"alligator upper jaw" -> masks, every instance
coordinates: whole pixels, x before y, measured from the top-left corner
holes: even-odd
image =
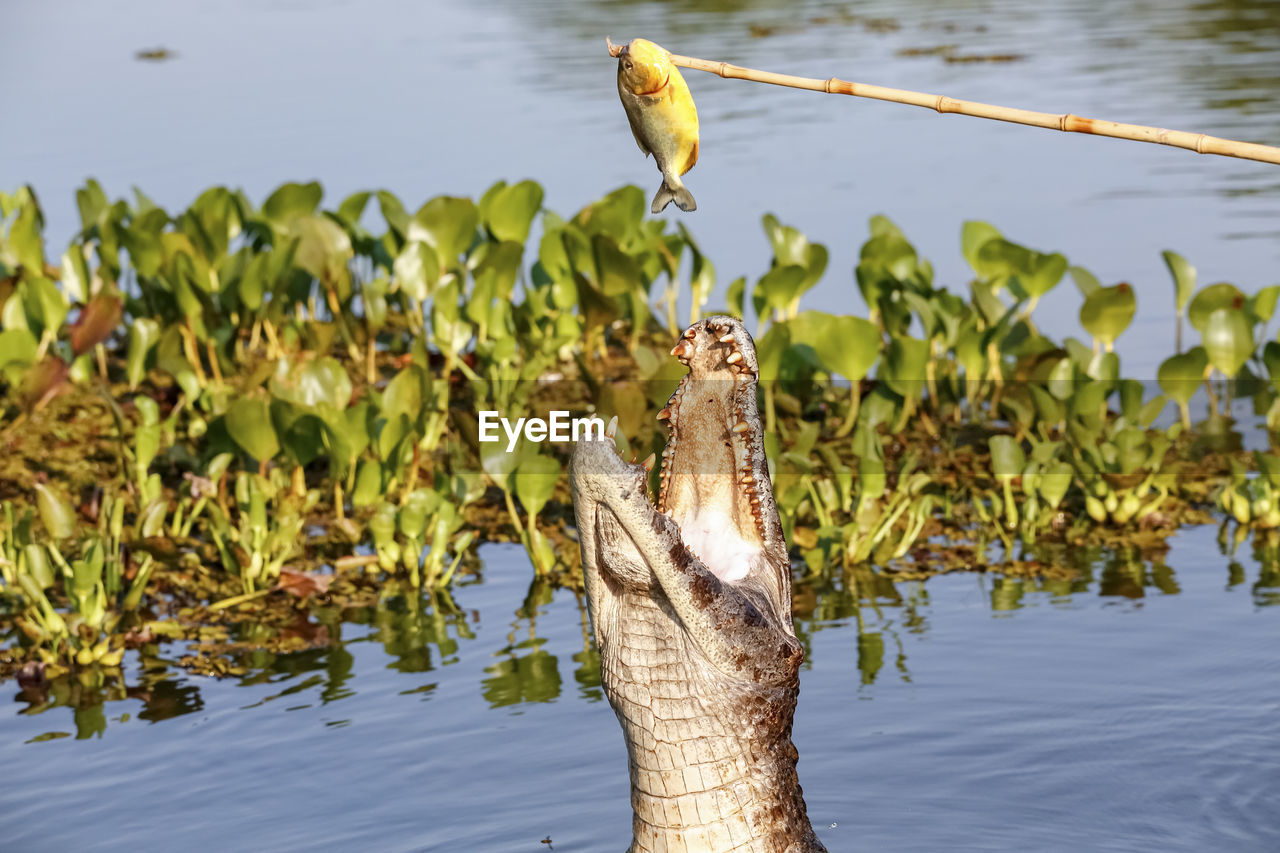
[[[757,467],[763,456],[763,436],[755,402],[758,369],[753,345],[741,323],[730,318],[711,317],[688,328],[671,353],[690,368],[660,417],[668,421],[670,436],[663,458],[658,507],[677,523],[687,546],[724,580],[738,580],[753,556],[764,547],[765,537],[760,491],[768,488],[768,479]]]
[[[739,320],[713,316],[687,329],[672,353],[691,369],[658,417],[668,422],[671,434],[663,456],[656,512],[670,518],[679,532],[680,545],[722,580],[735,582],[765,564],[785,563],[785,545],[777,555],[780,538],[763,449],[763,437],[755,400],[758,370],[753,343]],[[638,464],[625,462],[613,445],[616,417],[606,432],[608,441],[581,441],[574,457],[575,498],[604,504],[590,514],[597,525],[611,514],[635,511],[614,500],[643,493],[649,514],[656,510],[648,501],[647,474],[653,459]]]

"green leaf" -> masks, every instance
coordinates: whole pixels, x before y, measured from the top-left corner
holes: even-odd
[[[412,539],[419,539],[426,530],[429,516],[433,516],[440,505],[440,495],[433,490],[428,488],[419,488],[410,493],[405,500],[398,514],[398,526],[401,534]]]
[[[416,422],[422,413],[423,401],[422,389],[423,381],[423,370],[416,365],[409,365],[400,371],[388,384],[383,394],[381,412],[384,417],[391,419],[403,414],[412,422]]]
[[[492,294],[505,303],[510,303],[515,284],[519,276],[523,253],[523,244],[508,241],[500,242],[490,241],[481,246],[472,257],[473,262],[477,254],[482,256],[474,268],[473,275],[479,290],[479,283],[484,280],[491,279]]]
[[[1029,388],[1036,410],[1037,417],[1042,421],[1053,424],[1063,421],[1065,409],[1061,402],[1046,388],[1036,384],[1030,384]],[[1059,365],[1067,359],[1059,360]]]
[[[1042,297],[1058,285],[1068,268],[1068,262],[1065,256],[1058,253],[1044,254],[1034,252],[1030,269],[1023,275],[1019,276],[1019,281],[1026,292],[1033,297]]]
[[[1262,359],[1275,390],[1280,391],[1280,343],[1273,341],[1268,341],[1263,350]],[[4,363],[2,357],[0,357],[0,364]]]
[[[225,423],[228,434],[245,452],[260,462],[270,460],[279,452],[280,446],[271,418],[268,400],[265,396],[256,394],[238,399],[229,406],[225,416]]]
[[[446,267],[452,267],[457,264],[459,257],[471,246],[479,221],[479,215],[475,205],[469,198],[442,196],[431,199],[421,207],[410,222],[407,237],[411,239],[425,240],[433,246]]]
[[[772,213],[763,215],[762,223],[773,250],[775,265],[780,266],[792,265],[805,266],[807,262],[807,254],[808,240],[799,230],[789,226],[782,226]]]
[[[1119,378],[1120,372],[1120,364],[1118,355],[1113,352],[1100,352],[1093,355],[1084,369],[1085,374],[1092,379],[1099,380],[1111,384],[1115,383]]]
[[[85,187],[76,190],[75,194],[77,206],[83,229],[87,229],[98,222],[100,216],[109,206],[108,198],[99,183],[94,178],[88,178]]]
[[[76,524],[76,514],[69,501],[60,491],[45,483],[37,483],[35,487],[37,492],[37,509],[46,530],[53,539],[64,539],[74,535]]]
[[[606,234],[596,234],[591,239],[594,261],[598,272],[600,289],[606,296],[617,297],[625,295],[644,285],[641,269],[635,258],[624,251],[612,237]]]
[[[55,579],[52,568],[49,564],[48,553],[47,549],[42,545],[34,543],[28,543],[23,549],[23,554],[26,559],[26,573],[36,584],[40,590],[48,590],[53,584]]]
[[[29,330],[21,328],[8,328],[0,332],[0,370],[10,365],[25,366],[35,363],[39,343]]]
[[[878,327],[866,319],[850,316],[838,316],[816,311],[805,311],[786,323],[790,329],[792,343],[811,347],[826,370],[855,382],[864,378],[879,357],[882,341]]]
[[[777,380],[781,367],[783,357],[790,347],[790,331],[786,322],[772,325],[764,336],[756,342],[757,346],[757,359],[759,367],[759,378],[762,383]]]
[[[1259,471],[1267,482],[1274,488],[1280,488],[1280,458],[1271,453],[1265,453],[1255,450],[1254,455],[1255,462]]]
[[[1001,238],[1001,232],[989,223],[981,221],[966,221],[962,227],[961,242],[962,252],[966,260],[975,271],[979,272],[979,252],[986,243],[992,240]]]
[[[978,250],[975,270],[981,278],[991,281],[1003,282],[1011,277],[1025,272],[1030,269],[1035,253],[1025,247],[1002,238],[997,237],[986,241]]]
[[[387,293],[390,287],[390,282],[384,274],[362,283],[361,294],[366,322],[371,330],[376,333],[385,327],[388,315]]]
[[[705,305],[715,287],[715,273],[713,264],[705,257],[689,232],[682,223],[678,223],[678,230],[685,243],[691,249],[692,259],[690,277],[690,286],[695,306]]]
[[[304,184],[288,182],[277,188],[263,203],[262,212],[265,217],[275,223],[282,224],[301,216],[314,214],[318,207],[323,196],[323,189],[317,181]]]
[[[582,210],[572,221],[589,234],[606,233],[621,242],[629,241],[638,231],[649,208],[646,193],[635,185],[627,185],[613,191]]]
[[[548,455],[538,454],[526,458],[520,462],[515,472],[514,478],[516,495],[526,510],[531,524],[537,517],[554,492],[563,467],[562,463]]]
[[[528,238],[533,220],[542,205],[544,194],[542,187],[531,179],[504,187],[492,196],[484,212],[486,226],[495,239],[502,241],[510,241],[523,245]]]
[[[1072,358],[1065,357],[1058,360],[1047,377],[1046,386],[1051,395],[1060,401],[1067,401],[1075,392],[1075,374],[1076,366]]]
[[[164,259],[164,249],[159,235],[138,227],[117,230],[121,244],[129,253],[130,260],[139,276],[146,277],[154,277],[160,272]]]
[[[1144,429],[1150,427],[1163,411],[1168,402],[1168,397],[1164,395],[1159,395],[1144,403],[1140,409],[1136,417],[1135,422]]]
[[[753,292],[753,299],[757,308],[757,313],[763,313],[762,309],[783,310],[800,292],[801,285],[805,282],[807,273],[804,267],[792,264],[773,268],[758,281]]]
[[[384,190],[378,190],[376,194],[379,204],[380,211],[389,228],[402,240],[409,231],[410,218],[402,204],[394,194]]]
[[[486,474],[501,488],[508,492],[511,488],[510,478],[520,460],[520,452],[506,452],[507,441],[501,440],[480,443],[481,465]]]
[[[989,445],[993,471],[998,478],[1008,478],[1020,475],[1026,464],[1026,458],[1020,443],[1010,436],[1006,435],[994,435],[989,438]]]
[[[726,289],[726,303],[731,314],[742,319],[744,312],[744,302],[746,279],[742,275],[732,281]]]
[[[1280,285],[1271,285],[1263,288],[1249,298],[1246,303],[1246,308],[1256,321],[1263,324],[1269,323],[1274,313],[1278,298],[1280,298]]]
[[[350,237],[342,227],[326,216],[300,215],[291,219],[284,232],[298,240],[294,253],[294,264],[325,284],[334,284],[344,279],[348,261],[353,253]]]
[[[903,335],[892,339],[878,375],[883,378],[887,386],[897,394],[905,398],[917,398],[922,394],[925,381],[926,366],[929,358],[929,345],[927,341]]]
[[[1191,301],[1186,313],[1191,325],[1203,334],[1210,314],[1217,310],[1225,308],[1238,310],[1245,307],[1245,295],[1236,287],[1228,283],[1216,283],[1200,290]]]
[[[23,282],[20,289],[24,294],[23,304],[29,318],[33,319],[47,332],[56,333],[68,313],[69,306],[63,293],[59,290],[54,282],[37,274]]]
[[[918,256],[914,246],[899,233],[884,233],[873,237],[860,248],[858,270],[860,275],[859,284],[868,303],[874,305],[879,295],[874,292],[886,276],[897,284],[910,280],[920,267]]]
[[[333,358],[328,356],[310,361],[299,367],[282,358],[278,363],[270,385],[273,396],[293,404],[309,408],[326,407],[338,412],[346,408],[352,393],[352,383],[342,364]]]
[[[361,462],[356,478],[355,485],[351,497],[353,507],[362,508],[372,505],[382,495],[382,472],[380,464],[375,460],[366,459]]]
[[[336,212],[338,217],[344,221],[348,226],[354,226],[359,222],[367,205],[372,193],[368,191],[360,191],[350,195],[341,202]]]
[[[129,326],[126,360],[126,375],[131,389],[136,388],[145,375],[147,356],[159,339],[161,330],[160,325],[156,320],[144,317],[133,320]]]
[[[1126,283],[1121,283],[1114,286],[1100,288],[1086,298],[1079,312],[1080,322],[1093,337],[1105,344],[1113,344],[1116,338],[1129,326],[1136,310],[1136,299],[1132,287]]]
[[[1211,365],[1228,377],[1234,377],[1255,351],[1251,325],[1243,310],[1229,308],[1219,308],[1209,314],[1202,330],[1202,343]]]
[[[1101,284],[1095,276],[1085,268],[1077,266],[1070,266],[1068,271],[1077,287],[1083,296],[1087,298],[1101,288]]]
[[[1074,416],[1085,422],[1090,429],[1098,429],[1101,425],[1098,421],[1103,407],[1112,390],[1112,384],[1104,381],[1091,380],[1081,383],[1070,401],[1070,405]]]
[[[1175,306],[1178,313],[1182,314],[1195,289],[1197,274],[1196,268],[1180,255],[1170,250],[1166,250],[1161,254],[1172,276],[1175,292]]]
[[[81,245],[73,244],[62,255],[62,273],[61,280],[64,287],[74,300],[83,303],[89,301],[92,279]]]
[[[424,302],[431,296],[440,277],[440,258],[429,243],[419,240],[409,240],[394,261],[393,270],[396,284],[400,290],[418,302]]]
[[[19,264],[31,275],[41,275],[44,267],[43,239],[41,234],[42,220],[36,201],[32,200],[22,205],[10,229],[9,244]]]

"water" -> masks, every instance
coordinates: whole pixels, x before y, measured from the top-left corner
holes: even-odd
[[[1085,559],[1075,580],[1042,583],[962,573],[896,584],[885,579],[862,591],[862,634],[849,581],[797,587],[798,629],[808,651],[795,734],[810,815],[831,850],[1273,850],[1280,841],[1280,820],[1270,802],[1280,770],[1280,668],[1275,656],[1280,579],[1274,559],[1262,566],[1243,554],[1226,570],[1210,527],[1180,533],[1167,562]],[[621,849],[630,825],[625,751],[620,729],[598,686],[598,664],[585,640],[580,604],[569,590],[529,589],[530,564],[514,545],[483,548],[483,579],[458,586],[453,616],[429,604],[417,615],[400,600],[338,620],[323,613],[329,646],[269,660],[240,678],[219,680],[142,667],[132,652],[125,664],[129,698],[33,713],[12,682],[1,688],[10,702],[0,717],[0,756],[8,777],[1,793],[9,849],[335,849],[537,851],[549,835],[556,851]]]
[[[0,107],[11,120],[0,138],[0,187],[31,182],[41,194],[54,247],[77,227],[72,190],[91,174],[116,196],[135,184],[172,209],[215,182],[244,187],[257,200],[284,180],[322,179],[331,205],[353,190],[386,186],[412,206],[439,192],[479,195],[494,179],[533,177],[547,186],[547,207],[566,214],[624,182],[655,189],[658,175],[633,147],[602,42],[645,35],[679,52],[796,74],[850,79],[1005,104],[1280,143],[1280,6],[1265,0],[1030,4],[1001,0],[822,3],[324,2],[313,0],[187,4],[53,0],[0,8]],[[879,586],[859,628],[847,585],[797,588],[797,610],[808,653],[795,732],[810,815],[831,850],[1277,850],[1280,842],[1273,790],[1280,779],[1280,667],[1275,654],[1280,578],[1273,558],[1222,557],[1209,528],[1182,531],[1156,563],[1093,555],[1075,582],[1037,582],[964,574]],[[298,630],[315,648],[288,655],[249,654],[245,676],[218,681],[126,657],[125,684],[108,688],[109,701],[35,710],[10,681],[0,719],[6,849],[414,849],[519,851],[620,849],[630,828],[625,753],[572,592],[527,589],[532,570],[519,550],[486,547],[484,578],[454,591],[459,614],[392,601],[370,612],[324,613]],[[725,281],[762,274],[769,260],[758,217],[768,210],[829,246],[832,264],[807,306],[863,313],[849,274],[872,213],[893,217],[954,289],[966,281],[957,236],[963,219],[988,219],[1028,246],[1062,251],[1105,281],[1132,281],[1142,310],[1119,344],[1126,374],[1147,379],[1172,347],[1172,294],[1159,250],[1174,247],[1200,267],[1202,283],[1229,279],[1249,291],[1275,282],[1279,174],[1274,167],[688,74],[703,122],[703,158],[688,180],[701,208],[686,221]],[[1054,336],[1077,332],[1078,294],[1065,282],[1038,309],[1040,326]],[[962,54],[1019,53],[1019,62],[955,64],[901,52],[945,45]],[[178,55],[166,63],[137,62],[133,51],[163,44]]]
[[[73,189],[92,174],[115,196],[136,185],[172,210],[214,183],[242,186],[256,200],[285,180],[321,179],[332,205],[354,190],[385,186],[413,207],[437,193],[478,195],[495,180],[533,177],[547,186],[546,206],[567,215],[624,182],[656,189],[658,175],[635,147],[619,104],[604,40],[647,36],[678,52],[783,72],[849,79],[1006,105],[1175,128],[1280,145],[1280,6],[1268,0],[1028,4],[1019,0],[873,0],[861,3],[699,2],[433,2],[289,0],[175,4],[146,0],[7,3],[0,15],[0,102],[14,129],[0,136],[0,187],[32,182],[46,203],[51,243],[59,247],[77,226]],[[1147,379],[1172,347],[1172,288],[1159,251],[1173,247],[1199,267],[1202,283],[1230,280],[1249,292],[1276,281],[1280,171],[1274,166],[935,113],[917,108],[789,90],[687,72],[702,120],[702,156],[688,180],[701,206],[695,215],[666,214],[690,225],[725,284],[740,274],[754,281],[769,264],[759,216],[770,210],[831,248],[829,274],[807,301],[809,307],[865,313],[850,274],[871,214],[890,215],[937,266],[940,281],[962,291],[968,277],[958,248],[961,221],[985,218],[1030,247],[1061,251],[1108,283],[1129,280],[1139,292],[1140,316],[1119,343],[1128,376]],[[1036,317],[1050,335],[1078,334],[1079,294],[1065,281],[1043,304]],[[952,45],[958,55],[1018,54],[1013,63],[957,63],[902,52]],[[134,51],[160,45],[177,53],[167,62],[138,62]]]

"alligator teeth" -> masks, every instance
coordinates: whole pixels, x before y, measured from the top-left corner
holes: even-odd
[[[689,327],[683,334],[684,338],[691,340],[695,338],[697,333],[694,327]]]
[[[722,336],[718,339],[720,343],[733,343],[735,340],[733,333],[729,333]]]
[[[735,351],[728,356],[725,360],[730,364],[735,364],[743,359],[742,352]]]
[[[613,439],[615,436],[618,424],[618,418],[615,414],[611,419],[606,429],[606,435],[609,439]]]
[[[651,453],[642,464],[647,473],[653,469],[656,459],[655,454]]]
[[[749,473],[743,475],[740,481],[741,485],[751,485],[754,481],[754,476]]]
[[[742,420],[735,424],[731,429],[732,433],[739,434],[746,432],[750,428],[748,423],[744,420]]]
[[[682,341],[672,348],[670,354],[682,362],[688,364],[688,357],[692,350],[687,341]]]

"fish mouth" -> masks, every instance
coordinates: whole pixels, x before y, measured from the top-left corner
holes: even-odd
[[[669,71],[663,79],[661,84],[654,88],[635,92],[637,95],[648,96],[654,95],[664,90],[668,85],[670,78],[670,73]]]
[[[646,67],[646,63],[640,63],[632,59],[630,52],[630,43],[618,53],[619,62],[630,82],[638,76],[642,77],[639,86],[634,85],[630,86],[632,93],[638,96],[652,96],[664,90],[670,81],[671,69],[667,68],[660,84],[650,88],[643,88],[643,83],[650,79],[651,74],[636,74],[636,64]],[[661,71],[661,66],[656,63],[649,63],[647,67]]]

